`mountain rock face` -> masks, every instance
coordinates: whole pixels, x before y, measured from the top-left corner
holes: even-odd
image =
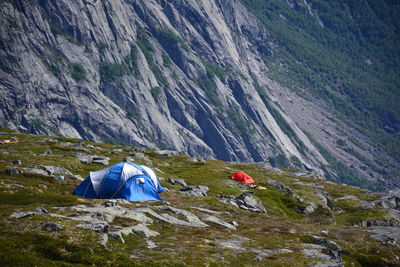
[[[382,177],[380,173],[365,165],[365,160],[372,161],[377,154],[391,164],[390,168],[399,168],[399,162],[390,157],[383,151],[377,151],[371,141],[349,125],[340,121],[326,104],[308,94],[300,96],[271,80],[268,68],[261,58],[273,55],[279,48],[261,22],[238,1],[218,0],[136,0],[34,1],[16,0],[1,2],[0,61],[0,125],[29,132],[61,135],[89,140],[140,145],[152,149],[166,149],[182,151],[194,156],[232,161],[266,161],[276,166],[295,166],[330,175],[340,181],[346,181],[336,173],[338,167],[327,161],[326,151],[365,180],[375,182]],[[362,145],[349,144],[346,148],[338,141],[344,135]],[[399,184],[394,180],[385,183],[384,188]],[[324,144],[324,154],[314,140]]]

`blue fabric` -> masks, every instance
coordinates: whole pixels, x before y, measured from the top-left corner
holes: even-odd
[[[159,182],[158,180],[158,193],[161,193],[165,191],[165,190]]]
[[[116,198],[123,198],[132,201],[155,200],[160,201],[164,200],[159,196],[157,191],[154,186],[152,179],[150,177],[142,175],[137,175],[127,180],[123,187],[119,192]],[[145,180],[144,184],[140,183],[137,183],[137,178],[144,178]]]
[[[75,189],[74,194],[80,196],[82,196],[88,198],[97,198],[97,196],[92,184],[90,177],[91,176],[87,176],[83,182]]]
[[[125,162],[120,162],[110,168],[107,174],[103,179],[99,192],[99,198],[102,199],[106,199],[113,198],[114,193],[119,189],[121,174],[123,169],[124,163]]]
[[[158,181],[158,191],[156,188],[153,181],[145,170],[139,165],[133,163],[121,162],[111,167],[103,179],[100,188],[98,198],[97,196],[89,176],[75,189],[74,194],[88,198],[97,198],[101,199],[120,198],[132,201],[143,201],[150,200],[163,201],[163,199],[157,194],[165,191]],[[125,163],[132,165],[144,173],[144,175],[141,174],[128,178],[126,182],[121,181],[121,174]],[[143,177],[145,183],[141,183],[136,180]]]

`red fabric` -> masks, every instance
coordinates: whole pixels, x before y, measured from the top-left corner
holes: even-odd
[[[243,172],[235,172],[237,173],[233,173],[230,177],[231,179],[242,182],[248,184],[253,183],[255,182],[252,177],[247,174]]]

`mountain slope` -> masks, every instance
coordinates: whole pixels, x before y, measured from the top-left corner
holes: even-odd
[[[1,75],[0,88],[3,97],[0,101],[0,123],[5,126],[36,133],[56,134],[93,140],[142,145],[149,148],[165,148],[185,151],[192,155],[234,161],[267,161],[276,166],[296,166],[328,174],[341,181],[373,187],[377,180],[383,177],[382,169],[391,174],[400,164],[384,150],[372,153],[375,144],[368,136],[346,124],[325,99],[317,99],[307,92],[301,97],[293,91],[281,86],[270,65],[263,59],[280,55],[283,47],[259,18],[251,13],[239,1],[84,1],[75,3],[68,1],[2,1],[1,62]],[[342,133],[355,142],[344,147],[340,141]],[[364,166],[378,157],[382,158],[375,168]],[[329,138],[320,138],[327,129],[331,129]],[[353,170],[343,172],[345,166],[354,166]],[[396,181],[391,184],[383,184],[383,188],[395,185]]]
[[[313,173],[295,170],[269,168],[262,164],[237,164],[215,160],[204,161],[173,153],[146,151],[131,147],[96,143],[69,138],[25,134],[0,128],[0,138],[12,141],[0,145],[0,259],[1,266],[65,266],[73,265],[90,266],[94,265],[141,266],[261,266],[269,265],[290,266],[362,266],[366,265],[383,266],[399,266],[400,241],[399,228],[400,224],[399,191],[391,193],[375,193],[355,187],[337,184],[324,179]],[[124,159],[151,167],[157,173],[162,185],[170,190],[160,194],[165,201],[130,202],[125,200],[87,199],[72,195],[73,190],[89,172],[109,167]],[[253,177],[259,187],[251,188],[226,177],[236,171],[244,171]],[[197,196],[187,195],[181,184],[207,186],[206,195]],[[96,156],[96,161],[88,162],[85,157]]]

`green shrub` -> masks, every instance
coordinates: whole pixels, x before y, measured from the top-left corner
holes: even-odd
[[[74,80],[79,82],[80,81],[86,80],[86,72],[82,65],[78,63],[70,63],[69,68],[71,72],[72,77]]]
[[[226,77],[226,72],[225,68],[218,66],[210,62],[204,61],[202,61],[202,63],[206,70],[208,76],[210,77],[217,76],[221,81],[225,81]]]
[[[153,97],[153,98],[157,98],[161,93],[161,88],[159,87],[154,87],[152,88],[151,89],[151,93]]]
[[[110,46],[106,43],[100,43],[98,46],[98,48],[101,54],[102,53],[103,53],[105,49],[106,49]]]
[[[124,75],[128,74],[128,69],[126,65],[114,63],[106,62],[100,62],[99,67],[99,69],[101,81],[106,82],[112,82],[116,77],[120,77]]]

